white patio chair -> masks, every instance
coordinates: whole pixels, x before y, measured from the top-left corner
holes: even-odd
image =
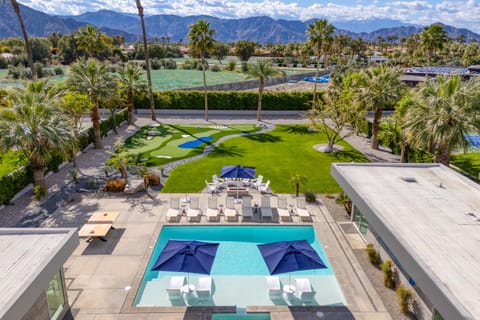
[[[213,197],[209,197],[208,200],[208,205],[206,214],[207,218],[207,221],[218,221],[219,217],[219,211],[217,207],[217,198]]]
[[[234,202],[234,198],[232,197],[227,197],[226,199],[226,203],[224,211],[225,217],[227,221],[236,221],[237,219],[237,215],[238,213],[236,208],[235,207]]]
[[[200,277],[198,281],[198,285],[196,291],[198,299],[199,298],[209,298],[211,295],[212,282],[212,278],[210,277]]]
[[[184,286],[185,282],[185,276],[172,276],[170,279],[170,286],[166,290],[168,294],[170,300],[175,299],[181,299],[182,297],[182,287]]]
[[[225,180],[220,178],[215,174],[213,175],[212,176],[212,182],[217,185],[218,188],[224,188],[226,185]]]
[[[171,197],[170,200],[170,207],[167,212],[166,215],[168,223],[169,222],[177,222],[181,212],[180,213],[179,204],[179,198],[177,197]]]
[[[282,221],[290,221],[292,220],[289,209],[288,210],[287,203],[287,199],[284,197],[279,197],[278,200],[278,205],[277,210],[279,217]]]
[[[214,194],[212,193],[217,193],[218,191],[218,183],[209,183],[206,179],[205,181],[208,192]]]
[[[247,220],[252,220],[253,218],[253,208],[251,203],[252,199],[252,197],[243,197],[242,200],[242,211],[241,213],[242,217],[242,221]]]
[[[310,282],[308,278],[297,278],[295,279],[296,285],[296,293],[298,298],[302,300],[302,302],[310,302],[314,299],[315,293],[312,289]]]
[[[257,188],[262,184],[263,180],[263,175],[259,175],[256,180],[257,181],[254,181],[253,186],[255,189],[259,189]]]
[[[190,204],[187,210],[187,217],[188,221],[192,222],[193,221],[199,221],[201,216],[201,211],[199,207],[199,198],[197,197],[191,197],[190,202]]]
[[[302,221],[312,221],[312,218],[310,213],[307,207],[306,208],[306,203],[305,198],[301,197],[300,197],[296,199],[296,212]]]
[[[270,181],[269,179],[265,184],[262,184],[258,186],[258,191],[259,189],[260,193],[270,193],[269,189]]]
[[[263,196],[261,199],[261,205],[260,209],[262,220],[265,218],[272,220],[273,216],[272,213],[272,209],[270,203],[270,197]]]
[[[283,292],[281,286],[280,280],[278,276],[267,276],[266,278],[267,294],[268,292],[270,298],[273,299],[277,299],[282,298]]]

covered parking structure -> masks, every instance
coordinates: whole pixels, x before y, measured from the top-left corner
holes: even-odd
[[[447,319],[480,319],[480,253],[479,249],[480,237],[480,186],[458,173],[440,164],[340,163],[332,164],[331,173],[353,203],[352,221],[357,225],[365,240],[382,246],[422,298],[431,311],[422,318]]]

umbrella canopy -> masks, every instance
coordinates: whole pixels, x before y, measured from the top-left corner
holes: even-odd
[[[239,165],[235,165],[233,166],[224,166],[222,167],[220,177],[223,178],[239,178],[250,179],[254,179],[256,174],[256,169],[255,167],[243,166]]]
[[[167,244],[163,250],[152,268],[152,271],[170,271],[206,274],[210,274],[219,243],[214,243],[195,241],[187,241],[169,240]]]
[[[318,255],[317,253],[306,240],[301,240],[297,241],[284,241],[265,244],[257,245],[269,270],[270,274],[277,274],[305,270],[318,269],[327,268],[327,267]]]

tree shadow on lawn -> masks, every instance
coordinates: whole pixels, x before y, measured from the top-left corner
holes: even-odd
[[[287,132],[292,134],[303,135],[309,135],[317,133],[315,132],[310,132],[306,126],[294,125],[287,125],[289,126],[284,126],[282,129],[283,132]]]
[[[265,143],[274,143],[281,142],[283,141],[281,137],[276,136],[269,134],[264,134],[266,133],[262,134],[258,134],[245,136],[245,138],[258,142]]]
[[[363,155],[357,151],[353,150],[346,150],[341,151],[338,151],[330,153],[336,160],[344,162],[369,162],[367,158]]]
[[[215,148],[210,152],[208,156],[211,157],[241,157],[245,154],[245,149],[236,147],[236,146],[229,147],[225,147],[225,146],[221,144]]]

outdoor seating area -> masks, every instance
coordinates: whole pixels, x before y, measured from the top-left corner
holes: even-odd
[[[207,197],[203,197],[201,203],[198,196],[186,196],[180,201],[178,196],[171,196],[165,214],[165,220],[170,223],[218,223],[225,222],[284,223],[303,222],[312,223],[314,215],[310,211],[305,200],[303,197],[271,196],[256,194],[242,197],[238,199],[232,196],[226,195],[212,195]]]
[[[119,215],[119,212],[95,212],[89,217],[84,225],[80,228],[79,233],[79,238],[87,238],[87,242],[92,241],[95,237],[103,241],[107,241],[106,237],[109,231],[114,228],[113,224]]]

